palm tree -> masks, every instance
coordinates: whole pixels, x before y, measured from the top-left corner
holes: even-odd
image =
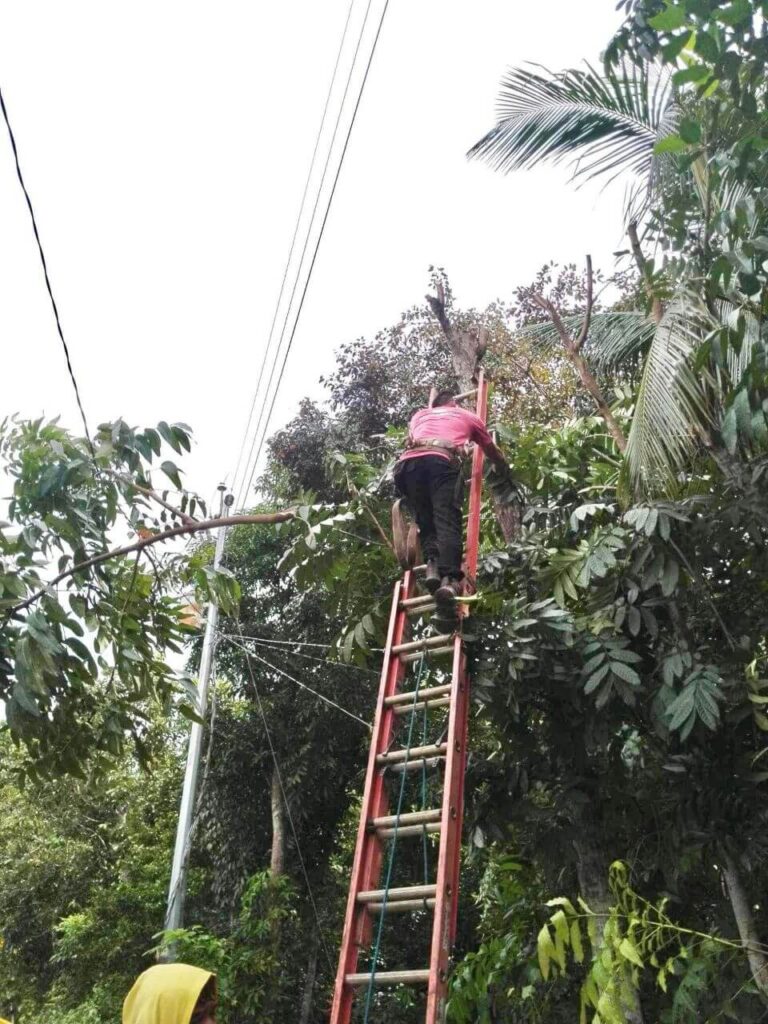
[[[556,74],[534,65],[509,69],[501,82],[497,123],[467,154],[472,159],[482,159],[501,172],[532,168],[543,162],[569,164],[573,180],[587,181],[601,176],[610,181],[625,172],[634,177],[625,212],[627,227],[642,220],[672,190],[689,189],[699,202],[704,253],[714,215],[744,197],[745,185],[723,176],[713,180],[703,151],[682,167],[674,153],[656,151],[660,141],[676,131],[684,111],[701,114],[694,100],[676,95],[669,75],[652,65],[627,65],[599,72],[587,64],[584,69],[569,69]],[[748,330],[738,366],[729,366],[728,380],[694,368],[694,356],[708,335],[740,312],[729,303],[705,304],[691,268],[676,271],[676,282],[667,282],[665,303],[661,302],[636,240],[635,254],[653,304],[650,314],[640,311],[594,313],[585,353],[596,370],[610,371],[636,364],[641,374],[625,456],[625,477],[634,489],[650,492],[675,488],[680,472],[704,441],[711,447],[711,426],[719,420],[725,390],[744,370],[750,359],[753,315],[747,311]],[[543,345],[554,345],[558,334],[551,323],[527,326],[523,333]],[[745,126],[720,117],[718,144],[728,144]],[[578,330],[577,323],[565,319],[566,327]]]
[[[497,103],[498,123],[468,151],[469,159],[481,159],[502,172],[531,168],[546,161],[556,164],[567,162],[572,169],[572,180],[608,175],[609,181],[628,171],[637,179],[627,210],[637,219],[639,204],[645,211],[649,198],[670,163],[670,156],[653,154],[656,144],[675,130],[681,113],[668,74],[653,67],[631,65],[600,73],[586,63],[585,69],[569,69],[555,74],[537,65],[509,69],[503,78]]]

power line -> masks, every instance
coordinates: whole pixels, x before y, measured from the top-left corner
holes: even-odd
[[[360,86],[324,214],[303,289],[281,365],[279,374],[264,424],[255,457],[251,463],[251,469],[247,485],[240,495],[241,498],[248,493],[252,484],[283,377],[288,358],[296,332],[311,278],[330,212],[349,143],[377,47],[384,21],[389,5],[389,0],[385,0],[363,77]],[[276,358],[267,388],[268,392],[277,362]],[[285,320],[286,328],[290,311],[290,303]],[[366,11],[366,20],[371,4],[371,0]],[[258,432],[258,426],[254,439],[254,445]],[[309,239],[308,231],[307,244]]]
[[[231,481],[232,490],[235,489],[237,479],[266,365],[269,352],[271,348],[276,323],[296,242],[320,143],[340,62],[355,1],[351,0],[340,42],[311,159],[282,279],[256,385],[234,472]]]
[[[86,438],[92,454],[94,454],[94,448],[78,385],[73,368],[69,349],[63,333],[58,309],[53,292],[45,256],[31,199],[22,175],[15,138],[9,119],[1,88],[0,90],[0,106],[7,129],[14,157],[17,176],[25,198],[30,215],[44,275],[46,285],[53,311],[58,332],[64,352],[68,371],[73,387],[77,404],[83,423]]]
[[[252,657],[266,666],[271,670],[286,678],[330,706],[360,723],[370,731],[371,727],[365,720],[331,699],[320,693],[271,663],[255,652],[249,652],[247,648],[231,637],[226,637],[230,642],[245,652],[247,656]]]
[[[250,653],[245,649],[247,668],[254,691],[259,712],[265,732],[280,790],[293,837],[316,923],[319,938],[332,975],[334,971],[334,965],[331,959],[307,870],[301,851],[297,833],[285,790],[277,756],[271,736],[255,676],[250,661]]]
[[[380,674],[377,670],[347,662],[333,661],[327,658],[320,658],[297,651],[285,651],[283,647],[275,647],[272,641],[268,640],[263,640],[252,637],[245,637],[251,642],[275,652],[281,652],[291,657],[309,660],[326,667],[341,668],[351,669],[358,672],[363,672],[379,676]]]
[[[246,480],[262,424],[267,401],[285,336],[288,320],[301,276],[319,204],[329,167],[346,102],[372,5],[372,0],[368,1],[337,113],[314,203],[304,239],[301,254],[295,274],[267,384],[265,389],[264,398],[254,432],[248,457],[245,467],[237,502],[238,506],[247,495],[252,479],[253,473],[246,486]],[[276,308],[275,319],[278,312]]]

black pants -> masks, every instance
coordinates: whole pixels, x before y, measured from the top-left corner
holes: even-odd
[[[437,559],[440,575],[456,579],[463,578],[462,565],[463,545],[462,522],[463,486],[459,466],[438,455],[424,455],[398,462],[394,472],[394,481],[398,493],[405,497],[413,512],[419,528],[422,551],[426,560]]]

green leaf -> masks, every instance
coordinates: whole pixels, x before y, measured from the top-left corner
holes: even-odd
[[[182,490],[182,484],[179,471],[173,462],[167,460],[162,463],[160,468],[171,481],[177,489]]]
[[[669,5],[665,10],[647,20],[653,29],[654,28],[660,32],[670,32],[675,30],[684,26],[686,22],[686,13],[683,5]]]
[[[659,155],[666,153],[677,153],[686,151],[688,144],[679,134],[670,134],[657,142],[653,148],[654,154]]]
[[[661,580],[661,590],[663,595],[667,597],[671,596],[674,592],[678,585],[680,568],[678,562],[671,558],[667,558],[663,574]]]
[[[697,64],[677,71],[672,75],[672,80],[675,85],[680,85],[692,82],[701,82],[708,78],[710,73],[706,65],[701,64]]]
[[[689,118],[683,118],[678,126],[678,133],[683,140],[687,143],[692,144],[698,143],[701,139],[701,127],[700,123]]]
[[[636,947],[627,936],[621,942],[619,946],[619,953],[637,966],[643,969],[644,963]]]
[[[548,980],[550,969],[550,962],[555,956],[555,947],[547,924],[545,924],[538,934],[537,943],[538,961],[542,976],[545,981]]]
[[[635,687],[641,686],[641,679],[638,673],[629,666],[622,662],[616,661],[612,661],[610,665],[611,670],[614,675]]]
[[[571,947],[575,961],[580,964],[584,962],[584,951],[582,941],[582,937],[578,920],[574,920],[571,925],[570,936],[570,941]]]
[[[735,27],[751,20],[753,11],[750,0],[734,0],[729,5],[722,8],[716,7],[713,13],[716,20]]]

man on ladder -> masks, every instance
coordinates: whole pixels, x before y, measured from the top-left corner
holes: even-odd
[[[500,474],[509,474],[509,468],[503,455],[477,414],[459,406],[450,391],[440,391],[429,406],[416,412],[410,422],[406,448],[395,467],[394,480],[397,491],[407,500],[418,524],[422,553],[427,564],[425,585],[443,610],[450,608],[462,591],[463,532],[462,527],[463,486],[461,458],[466,446],[472,442],[478,444]]]

